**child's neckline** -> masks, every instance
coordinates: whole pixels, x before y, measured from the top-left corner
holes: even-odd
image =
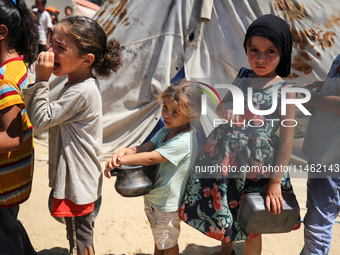
[[[23,60],[19,55],[18,57],[16,56],[11,58],[10,58],[3,62],[0,66],[0,68],[1,68],[7,64],[11,62],[18,61],[23,61]]]
[[[255,90],[265,90],[270,88],[278,84],[280,84],[285,81],[280,77],[276,77],[272,79],[271,79],[268,81],[269,85],[265,85],[265,86],[260,88],[253,86],[252,87],[252,82],[254,82],[254,79],[262,79],[260,78],[251,78],[251,80],[248,87],[254,88],[252,89]],[[262,78],[265,79],[267,78]]]
[[[190,132],[190,128],[189,130],[181,131],[176,134],[172,136],[170,136],[172,137],[168,139],[168,137],[171,131],[172,130],[167,128],[168,131],[164,140],[162,141],[165,142],[169,142],[167,141],[171,140],[181,134],[186,132]]]
[[[248,77],[250,81],[248,85],[248,87],[250,87],[254,89],[255,90],[265,90],[272,87],[277,84],[284,82],[284,81],[278,74],[276,77],[272,78],[266,78],[256,77],[255,78],[256,74],[252,69],[247,69],[252,73]],[[271,80],[267,83],[270,83],[270,85],[264,87],[258,88],[252,86],[252,82],[260,80],[260,79],[265,80]],[[247,70],[246,67],[245,69]]]
[[[82,81],[75,83],[71,84],[70,85],[67,81],[64,86],[67,87],[79,84],[86,82],[88,80],[92,79],[96,80],[96,77],[90,77]]]
[[[251,86],[247,86],[250,87],[254,90],[258,90],[257,91],[270,89],[272,87],[282,83],[284,81],[277,81],[279,82],[270,85],[266,87],[260,88],[255,88]]]

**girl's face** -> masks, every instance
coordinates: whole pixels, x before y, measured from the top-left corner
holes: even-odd
[[[254,36],[250,38],[250,42],[247,48],[247,55],[249,64],[251,68],[255,73],[258,76],[262,78],[273,78],[277,76],[276,69],[280,61],[280,57],[279,53],[277,49],[271,41],[263,37],[259,36]]]
[[[190,129],[190,118],[180,111],[179,107],[172,102],[174,101],[167,97],[165,97],[164,100],[162,110],[162,116],[164,123],[165,127],[166,127],[175,131],[182,132],[180,131],[185,131]]]
[[[75,44],[72,40],[68,33],[67,28],[61,24],[57,24],[55,27],[52,39],[52,45],[49,51],[52,51],[54,54],[54,65],[53,74],[57,76],[64,75],[66,74],[70,76],[77,74],[82,70],[82,65],[84,61],[84,57],[79,57],[79,51]]]

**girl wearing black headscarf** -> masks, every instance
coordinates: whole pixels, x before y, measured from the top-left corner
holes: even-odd
[[[286,22],[277,16],[268,14],[260,17],[250,25],[245,36],[244,46],[251,69],[241,68],[234,84],[244,93],[245,114],[237,116],[233,114],[231,92],[227,93],[221,104],[217,108],[218,116],[228,121],[228,125],[220,125],[211,132],[203,146],[194,168],[195,172],[191,175],[186,190],[180,214],[182,220],[205,234],[222,242],[221,250],[218,254],[228,255],[233,253],[233,242],[246,239],[244,253],[261,254],[261,235],[247,232],[241,226],[237,220],[238,209],[241,201],[245,194],[256,192],[265,193],[266,210],[278,215],[283,207],[282,191],[293,192],[288,174],[282,171],[287,166],[293,143],[295,105],[288,105],[286,115],[281,115],[281,89],[293,86],[282,79],[290,74],[292,43],[292,35]],[[256,110],[272,112],[263,116],[255,114]],[[252,98],[252,107],[248,107],[247,94]],[[295,98],[295,93],[287,93],[286,97],[290,99]],[[215,175],[209,172],[201,173],[214,167]],[[274,134],[280,128],[280,139]],[[281,169],[275,173],[267,169]],[[277,105],[273,105],[273,100],[277,97]],[[297,218],[297,228],[299,223]]]

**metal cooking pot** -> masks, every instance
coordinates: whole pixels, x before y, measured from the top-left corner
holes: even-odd
[[[134,166],[130,166],[122,165],[111,171],[111,176],[117,176],[115,184],[115,188],[118,193],[124,197],[135,197],[144,195],[148,193],[152,189],[153,185],[153,177],[152,177],[155,172],[157,165],[147,166],[140,166],[142,165]]]

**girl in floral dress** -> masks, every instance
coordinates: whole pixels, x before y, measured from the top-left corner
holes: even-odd
[[[187,185],[182,207],[180,213],[181,219],[191,226],[205,234],[223,242],[219,254],[234,254],[233,245],[235,241],[245,240],[244,254],[261,254],[261,236],[246,232],[242,229],[237,221],[237,214],[240,203],[244,195],[251,192],[264,192],[266,196],[266,209],[276,214],[280,212],[283,207],[282,192],[292,192],[292,187],[287,174],[282,171],[275,172],[263,171],[265,167],[271,166],[280,169],[287,165],[293,144],[295,105],[287,105],[286,115],[281,115],[281,94],[282,88],[291,87],[289,83],[284,81],[281,77],[286,77],[290,74],[292,41],[292,35],[286,22],[277,16],[271,15],[263,15],[251,24],[247,31],[244,42],[249,64],[252,70],[241,68],[234,84],[243,91],[245,102],[245,115],[233,115],[230,92],[229,91],[217,109],[218,116],[228,121],[228,125],[220,125],[211,132],[202,148],[193,170],[205,169],[211,166],[218,166],[227,170],[213,176],[208,173],[203,174],[197,171],[192,174]],[[252,113],[247,106],[248,87],[252,88],[252,102],[256,110],[267,110],[272,108],[273,96],[277,94],[278,99],[275,111],[269,115],[261,116]],[[295,93],[287,93],[286,97],[290,99],[295,98]],[[279,128],[280,140],[275,134]],[[239,169],[252,169],[252,171],[243,171]],[[234,125],[230,126],[231,121]]]

